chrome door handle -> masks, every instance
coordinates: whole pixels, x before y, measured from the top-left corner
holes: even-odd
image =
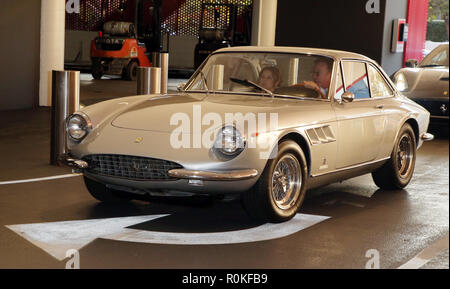
[[[375,108],[379,109],[383,109],[384,107],[384,105],[380,104],[381,105],[376,105]]]

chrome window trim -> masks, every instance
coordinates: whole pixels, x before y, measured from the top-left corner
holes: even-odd
[[[334,64],[336,62],[340,60],[333,56],[316,53],[306,53],[292,52],[270,51],[255,51],[226,51],[214,52],[210,54],[192,75],[187,83],[186,82],[185,88],[190,86],[191,84],[198,75],[208,61],[210,57],[220,54],[244,53],[267,54],[279,54],[296,55],[311,56],[315,56],[324,57],[333,60]],[[281,96],[286,98],[307,99],[315,99],[313,98],[301,98],[293,96],[281,95],[274,94],[274,96]],[[326,101],[331,102],[330,98],[330,94],[331,82],[330,87],[328,93],[328,99],[316,99],[314,100]],[[187,93],[192,92],[196,92],[199,90],[188,90],[186,89],[183,91]],[[244,93],[234,92],[233,93],[239,94],[246,94]],[[218,91],[209,91],[211,94]],[[205,89],[202,93],[203,92],[207,92]],[[222,90],[220,93],[224,93]],[[332,79],[333,81],[333,74]],[[334,65],[333,63],[333,69]]]
[[[397,90],[395,89],[395,85],[392,84],[390,78],[386,76],[386,75],[379,67],[377,63],[375,63],[372,59],[371,61],[367,60],[360,59],[354,58],[342,58],[341,61],[345,61],[347,60],[360,62],[364,62],[370,64],[375,67],[382,76],[393,92],[394,94],[393,96],[395,96],[395,93]]]
[[[345,84],[345,80],[343,71],[342,60],[338,60],[340,61],[336,61],[336,70],[339,69],[341,74],[341,78],[344,92],[346,91]],[[333,102],[340,103],[337,99],[335,99],[336,92],[337,80],[335,79],[334,78],[335,84],[333,96],[332,98]]]
[[[372,99],[370,87],[369,78],[367,68],[367,64],[366,60],[359,59],[355,59],[345,58],[340,60],[342,65],[342,62],[356,62],[363,63],[365,67],[366,71],[369,93],[370,97],[368,98],[356,99],[356,98],[351,102],[357,102],[363,100],[370,100]],[[346,81],[345,83],[344,81],[344,92],[346,92],[347,91],[346,86]],[[342,72],[343,70],[343,64],[342,66]],[[345,76],[342,78],[345,80]]]
[[[370,98],[373,99],[376,97],[373,97],[372,88],[369,74],[368,65],[370,65],[366,62],[365,61],[365,66],[367,78],[368,85]]]
[[[388,96],[386,97],[376,97],[374,98],[370,97],[372,98],[358,99],[354,99],[352,102],[370,101],[380,100],[385,99],[393,98],[395,96]]]
[[[392,88],[392,87],[389,81],[387,81],[385,76],[378,67],[378,66],[371,62],[365,60],[349,58],[345,58],[341,59],[341,70],[343,75],[344,85],[344,92],[347,91],[346,86],[345,80],[345,76],[343,72],[343,67],[342,62],[347,61],[360,62],[365,64],[367,76],[369,92],[370,94],[370,98],[359,99],[355,99],[351,102],[356,102],[374,100],[379,100],[393,98],[396,96],[395,92],[397,91]],[[393,94],[388,96],[380,97],[372,97],[372,91],[370,85],[370,79],[368,73],[368,65],[372,65],[376,70],[383,78],[385,82],[391,90]]]
[[[336,93],[336,87],[337,83],[336,78],[337,72],[337,68],[339,61],[334,59],[331,74],[331,79],[328,91],[327,100],[331,102],[334,102],[334,97]]]

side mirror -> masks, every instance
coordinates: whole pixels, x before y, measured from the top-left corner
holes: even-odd
[[[184,83],[180,83],[177,87],[177,90],[180,91],[184,91],[184,86],[185,88],[186,83],[182,82]]]
[[[418,66],[418,60],[416,59],[410,59],[405,62],[405,66],[410,68],[414,68]]]
[[[341,97],[343,103],[348,103],[353,101],[355,97],[353,92],[346,91],[348,92],[344,92]]]

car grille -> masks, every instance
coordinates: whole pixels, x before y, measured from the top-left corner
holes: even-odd
[[[167,174],[169,170],[182,168],[182,166],[176,163],[164,160],[151,158],[123,155],[119,155],[101,154],[99,155],[89,155],[83,158],[89,165],[87,170],[89,173],[112,177],[124,178],[134,180],[153,180],[162,181],[175,180]]]

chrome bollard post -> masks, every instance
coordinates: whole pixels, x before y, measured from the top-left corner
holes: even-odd
[[[52,105],[51,128],[51,141],[50,164],[53,165],[60,165],[60,158],[67,153],[66,134],[66,121],[67,117],[79,109],[80,81],[80,71],[53,71],[52,73]]]
[[[160,67],[161,69],[161,91],[162,95],[167,93],[168,83],[168,75],[169,57],[169,53],[156,52],[152,52],[152,66],[155,67]]]
[[[160,67],[161,59],[161,53],[157,52],[152,52],[151,55],[151,59],[152,57],[151,63],[153,67]]]
[[[169,54],[167,53],[160,53],[160,63],[159,67],[161,68],[161,93],[163,94],[167,94],[168,84],[168,74],[169,58]]]
[[[156,94],[161,94],[161,69],[158,67],[139,67],[137,73],[137,95]]]

